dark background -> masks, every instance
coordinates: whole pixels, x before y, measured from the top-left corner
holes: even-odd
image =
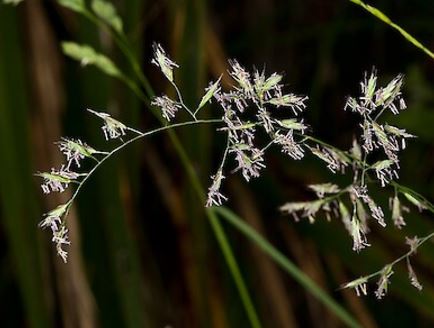
[[[92,67],[84,68],[62,54],[59,43],[65,39],[87,44],[111,57],[128,74],[132,74],[107,32],[52,1],[26,0],[19,7],[0,5],[0,326],[8,327],[245,327],[249,325],[233,282],[197,197],[167,136],[159,135],[131,146],[102,168],[83,190],[68,220],[71,233],[70,261],[65,266],[54,252],[49,233],[36,228],[43,213],[66,199],[67,194],[43,196],[33,172],[56,168],[63,160],[54,143],[62,136],[79,137],[101,149],[110,149],[115,143],[108,144],[103,141],[98,121],[85,112],[86,107],[110,112],[127,124],[146,131],[159,125],[130,90]],[[358,127],[355,115],[342,111],[346,96],[358,92],[363,73],[375,66],[384,84],[400,72],[406,74],[404,94],[410,108],[399,116],[385,119],[420,137],[410,143],[402,158],[401,183],[410,186],[432,200],[434,196],[434,92],[433,85],[434,61],[408,42],[398,33],[359,7],[345,0],[273,1],[262,0],[240,1],[160,1],[119,0],[113,1],[123,19],[126,32],[147,76],[158,93],[171,92],[159,72],[150,63],[152,41],[160,41],[181,67],[175,76],[188,104],[196,104],[209,80],[215,79],[226,70],[227,58],[236,58],[247,67],[266,67],[267,72],[285,72],[285,82],[292,91],[310,96],[305,121],[321,139],[347,149]],[[359,255],[351,251],[351,240],[340,222],[295,223],[278,212],[278,206],[286,201],[305,200],[315,197],[304,186],[309,183],[342,182],[345,178],[330,175],[321,163],[308,155],[302,162],[295,162],[274,149],[267,156],[267,170],[261,178],[248,184],[237,175],[229,176],[223,191],[231,197],[228,205],[290,258],[366,327],[430,327],[434,325],[434,248],[430,242],[420,250],[412,263],[424,288],[421,293],[409,285],[404,265],[397,267],[387,298],[378,302],[373,295],[375,284],[369,285],[371,295],[358,299],[353,292],[337,290],[340,284],[376,270],[406,252],[405,236],[424,236],[434,229],[431,216],[414,210],[406,216],[407,226],[401,231],[389,224],[386,229],[374,227],[369,240],[373,246]],[[229,236],[264,327],[340,327],[341,322],[238,232],[225,223],[224,227]],[[429,47],[434,50],[434,2],[423,0],[391,0],[372,3]],[[211,126],[177,130],[205,186],[216,169],[224,146],[224,139]],[[385,209],[389,190],[383,189],[376,196]],[[217,117],[221,114],[216,107],[208,106],[209,117]]]

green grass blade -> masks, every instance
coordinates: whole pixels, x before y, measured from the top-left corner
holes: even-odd
[[[331,311],[345,323],[350,327],[361,327],[359,323],[341,306],[325,292],[312,280],[307,276],[293,263],[259,234],[239,217],[227,208],[223,207],[216,207],[215,211],[236,228],[254,243],[263,251],[268,255],[284,270],[288,273],[307,290],[327,307]]]
[[[175,26],[177,30],[172,51],[180,67],[175,74],[175,80],[178,87],[182,92],[183,99],[189,108],[195,108],[199,93],[205,87],[204,52],[203,24],[205,13],[205,1],[190,0],[182,2],[172,1],[171,12],[177,21],[183,22]],[[203,219],[205,214],[202,207],[197,206],[197,193],[191,187],[190,179],[185,177],[181,191],[185,208],[188,226],[192,229],[188,242],[192,247],[192,252],[194,259],[191,264],[195,282],[192,290],[194,311],[200,326],[210,326],[219,314],[213,311],[210,293],[214,293],[211,287],[212,276],[209,271],[211,258],[210,253],[211,249],[210,244],[213,240],[208,236],[211,232],[208,228],[208,221]],[[203,126],[196,129],[184,129],[178,134],[190,161],[200,167],[202,172],[209,172],[210,153],[209,136],[209,127]],[[199,249],[193,245],[203,245]],[[200,177],[202,183],[204,177]]]
[[[430,57],[434,60],[434,53],[427,48],[423,44],[410,34],[401,27],[392,21],[391,19],[378,9],[367,4],[360,0],[348,0],[360,6],[373,15],[379,19],[399,32],[402,36],[416,47],[424,52]]]
[[[213,230],[222,251],[227,264],[237,287],[238,287],[238,291],[243,303],[250,322],[252,327],[256,328],[260,328],[261,324],[252,301],[240,270],[233,253],[226,235],[220,222],[215,212],[211,209],[208,210],[209,219]]]

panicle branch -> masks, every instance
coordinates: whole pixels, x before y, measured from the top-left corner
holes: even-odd
[[[276,146],[293,160],[302,160],[307,152],[322,160],[331,172],[343,174],[349,171],[352,175],[352,183],[344,188],[330,182],[308,185],[317,198],[309,201],[288,202],[280,207],[281,212],[292,215],[297,222],[303,217],[313,224],[321,212],[328,221],[339,219],[351,238],[353,251],[359,252],[370,245],[367,237],[370,231],[369,223],[373,219],[382,227],[386,227],[386,217],[381,206],[377,205],[368,188],[368,184],[379,184],[382,188],[393,185],[395,193],[389,200],[390,216],[394,225],[400,229],[406,225],[403,213],[410,211],[399,197],[400,193],[410,203],[420,210],[428,209],[434,213],[434,206],[421,196],[396,183],[400,168],[399,155],[406,147],[407,140],[416,137],[403,129],[379,121],[387,110],[396,116],[407,107],[402,95],[403,76],[399,75],[381,87],[375,69],[365,74],[360,86],[361,95],[348,97],[344,109],[356,113],[360,119],[360,134],[354,138],[350,151],[341,150],[305,133],[310,129],[299,116],[305,111],[308,97],[287,92],[283,83],[283,75],[275,72],[270,74],[256,69],[248,70],[235,60],[230,60],[228,73],[234,83],[227,91],[221,86],[222,75],[215,81],[209,83],[195,111],[187,107],[175,80],[174,70],[180,67],[170,59],[160,44],[155,43],[152,64],[158,67],[176,91],[176,100],[164,94],[153,99],[150,104],[159,108],[164,119],[168,122],[176,120],[178,112],[185,110],[193,120],[166,126],[144,133],[129,127],[107,113],[87,110],[102,120],[102,130],[106,140],[119,139],[122,144],[108,152],[97,150],[79,139],[63,138],[57,143],[59,150],[66,156],[66,163],[58,169],[35,174],[43,179],[41,186],[44,193],[63,192],[73,183],[78,185],[70,200],[45,214],[39,226],[43,228],[50,228],[57,253],[66,263],[68,254],[64,247],[70,244],[66,220],[70,208],[82,186],[104,161],[130,143],[159,131],[199,123],[220,122],[217,131],[226,132],[227,142],[222,159],[209,187],[205,206],[219,206],[229,199],[221,191],[229,162],[235,163],[230,173],[241,172],[242,177],[247,181],[260,176],[266,167],[265,155],[269,148]],[[410,283],[417,289],[423,289],[410,262],[410,256],[416,253],[418,247],[434,236],[432,232],[424,238],[407,238],[411,250],[379,271],[346,284],[341,287],[354,289],[358,295],[367,295],[367,285],[370,279],[378,277],[375,295],[379,300],[387,294],[394,266],[402,260],[406,260]],[[214,101],[219,106],[221,120],[198,120],[196,116],[202,108]],[[89,172],[76,172],[86,158],[96,159],[97,163]],[[259,134],[265,135],[268,140],[260,142]],[[135,137],[128,137],[128,132],[135,132]]]

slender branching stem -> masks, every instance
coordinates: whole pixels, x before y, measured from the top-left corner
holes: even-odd
[[[431,233],[421,238],[418,238],[416,245],[407,252],[387,265],[392,266],[393,266],[398,263],[409,258],[409,257],[413,255],[420,246],[430,240],[434,237],[434,232],[431,232]],[[379,270],[364,277],[364,278],[368,280],[377,276],[381,275],[383,271],[381,268],[380,270]]]
[[[193,113],[186,105],[184,101],[181,93],[177,85],[172,81],[170,81],[172,86],[173,86],[176,92],[178,99],[178,100],[181,105],[190,115],[195,121],[196,119],[195,113]]]
[[[207,120],[199,120],[173,124],[157,128],[147,132],[142,132],[138,130],[131,128],[127,129],[134,132],[138,135],[124,142],[120,145],[109,152],[100,160],[97,163],[86,175],[79,183],[77,188],[68,202],[68,209],[64,216],[68,215],[69,208],[78,195],[80,191],[85,184],[101,165],[110,158],[124,148],[130,144],[145,137],[153,135],[157,133],[180,127],[192,125],[205,124],[210,124],[221,123],[221,120],[215,119],[211,119]]]

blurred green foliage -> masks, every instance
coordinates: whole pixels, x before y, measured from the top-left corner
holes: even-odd
[[[122,82],[137,73],[138,66],[130,67],[107,30],[83,16],[61,7],[54,1],[28,0],[16,7],[0,6],[0,171],[0,239],[2,254],[0,265],[1,321],[3,327],[248,327],[249,321],[198,198],[169,137],[161,135],[131,147],[106,165],[83,191],[71,219],[72,242],[70,262],[65,265],[55,256],[48,235],[36,227],[42,213],[55,205],[61,198],[42,197],[33,172],[60,165],[61,160],[53,143],[62,136],[81,137],[93,145],[105,148],[98,123],[85,113],[85,107],[112,112],[130,125],[146,129],[159,125],[151,113]],[[354,93],[364,71],[375,65],[385,79],[400,72],[407,74],[405,93],[410,107],[401,117],[387,119],[419,136],[406,150],[402,163],[401,182],[434,199],[433,112],[433,60],[408,43],[399,33],[348,1],[255,1],[246,2],[185,0],[181,1],[112,1],[114,7],[104,1],[88,1],[99,17],[110,25],[121,42],[133,44],[130,56],[135,56],[157,93],[170,92],[155,68],[150,65],[152,40],[162,42],[181,66],[177,79],[188,104],[198,103],[208,80],[216,80],[224,70],[228,58],[237,58],[247,66],[265,67],[267,71],[286,71],[286,80],[295,92],[308,94],[310,98],[307,121],[320,137],[343,148],[348,148],[357,125],[350,113],[342,112],[346,94]],[[405,266],[393,276],[389,296],[379,304],[372,296],[361,299],[346,291],[336,290],[341,283],[376,270],[405,252],[404,236],[425,235],[434,226],[429,215],[413,212],[407,219],[407,229],[375,229],[371,238],[372,247],[358,256],[351,251],[351,241],[340,224],[320,221],[314,225],[294,222],[278,213],[277,207],[286,201],[307,199],[312,196],[305,188],[305,184],[331,181],[330,175],[312,157],[296,164],[276,151],[270,155],[267,175],[247,185],[236,177],[229,178],[230,207],[265,237],[366,327],[432,326],[434,321],[433,248],[430,244],[421,249],[413,264],[424,287],[420,293],[409,285]],[[343,325],[336,316],[289,276],[259,255],[255,246],[222,220],[263,327],[335,327]],[[430,48],[434,48],[434,4],[428,1],[382,1],[375,5]],[[224,139],[209,126],[179,130],[180,138],[202,183],[206,185],[219,160]],[[87,62],[107,68],[108,57],[114,62],[107,73],[122,78],[114,81],[93,67],[84,68],[62,55],[62,40],[86,44],[107,57],[103,58],[87,48]],[[76,12],[83,13],[83,1],[60,0]],[[212,118],[220,115],[214,107],[204,108]],[[388,203],[385,195],[379,194],[384,206]],[[69,49],[77,58],[77,48]]]

